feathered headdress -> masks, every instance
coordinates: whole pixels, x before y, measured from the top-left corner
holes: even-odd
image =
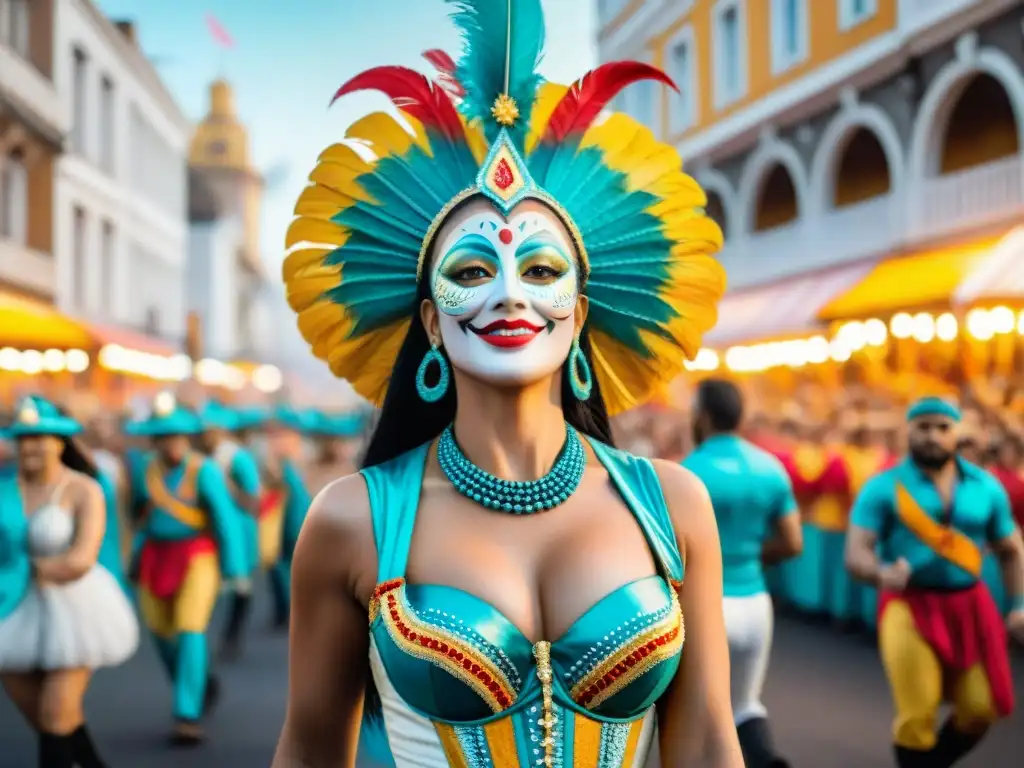
[[[713,257],[722,244],[721,230],[704,214],[705,194],[684,172],[675,149],[656,140],[650,130],[622,113],[597,120],[611,100],[627,85],[647,79],[675,87],[662,71],[639,62],[605,63],[569,87],[546,82],[537,74],[545,33],[540,0],[450,0],[465,45],[458,63],[440,50],[423,54],[438,71],[437,83],[404,66],[376,67],[354,77],[339,88],[334,99],[362,90],[378,90],[390,97],[402,120],[381,111],[360,119],[346,132],[346,140],[323,151],[297,204],[287,236],[283,274],[290,304],[299,316],[299,327],[315,353],[370,402],[382,402],[396,357],[417,306],[417,289],[431,241],[449,213],[463,200],[482,194],[506,213],[524,198],[542,200],[560,217],[575,241],[590,307],[588,324],[596,373],[610,414],[643,403],[662,383],[677,376],[716,320],[716,305],[725,289],[724,271]],[[356,143],[376,157],[368,161],[352,148]]]

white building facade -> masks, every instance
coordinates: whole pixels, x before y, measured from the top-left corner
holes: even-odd
[[[187,206],[187,156],[192,127],[137,44],[132,25],[109,21],[90,0],[62,0],[58,3],[54,51],[54,79],[59,96],[71,112],[71,126],[64,156],[59,161],[54,200],[55,244],[58,304],[63,311],[100,323],[131,329],[156,338],[181,341],[186,331],[185,274],[189,244]]]

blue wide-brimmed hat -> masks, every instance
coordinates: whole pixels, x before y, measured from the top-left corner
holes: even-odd
[[[265,422],[268,426],[274,426],[287,429],[301,433],[310,433],[316,430],[316,420],[310,416],[309,412],[301,411],[292,406],[285,404],[280,404],[273,407],[266,413]]]
[[[318,411],[311,414],[315,417],[313,421],[314,426],[311,431],[320,436],[339,438],[350,438],[359,436],[363,431],[367,421],[366,414],[359,412],[327,413]]]
[[[179,404],[173,394],[163,391],[154,400],[152,411],[147,418],[130,422],[125,427],[126,434],[134,436],[157,437],[175,435],[193,435],[203,432],[203,423],[197,414]]]
[[[6,429],[5,436],[12,438],[36,435],[70,436],[79,434],[84,428],[74,419],[61,413],[54,404],[39,396],[27,396],[19,403],[13,423]]]
[[[208,401],[199,414],[204,430],[218,430],[233,431],[238,430],[239,414],[234,410],[217,401]]]
[[[249,429],[257,429],[264,426],[267,422],[268,414],[265,409],[258,407],[245,407],[235,409],[235,423],[232,428],[234,432]]]

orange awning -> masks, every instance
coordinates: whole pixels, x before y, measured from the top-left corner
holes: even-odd
[[[91,345],[92,337],[86,326],[62,314],[51,304],[0,289],[0,347],[11,347],[22,349],[46,350],[52,348],[65,350],[72,349],[88,349]]]
[[[840,266],[790,278],[767,285],[738,290],[727,294],[720,305],[717,325],[705,336],[704,345],[710,347],[719,347],[750,342],[777,340],[819,332],[822,328],[817,316],[822,306],[864,278],[874,265],[873,261]]]
[[[981,266],[1002,238],[994,238],[972,243],[892,257],[881,262],[857,284],[822,307],[817,316],[823,321],[885,317],[901,311],[921,311],[947,308],[951,303],[958,288]]]
[[[118,327],[99,324],[88,324],[93,337],[93,345],[101,347],[108,345],[116,345],[129,350],[168,357],[182,353],[181,344],[158,338],[142,333]]]

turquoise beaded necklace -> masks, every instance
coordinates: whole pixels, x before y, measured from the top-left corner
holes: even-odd
[[[530,514],[558,506],[566,501],[579,487],[585,470],[586,456],[582,441],[576,431],[566,423],[566,440],[551,470],[543,477],[534,481],[511,481],[501,479],[479,468],[468,459],[457,445],[451,425],[441,435],[438,446],[438,459],[442,470],[460,494],[487,508],[513,514]]]

